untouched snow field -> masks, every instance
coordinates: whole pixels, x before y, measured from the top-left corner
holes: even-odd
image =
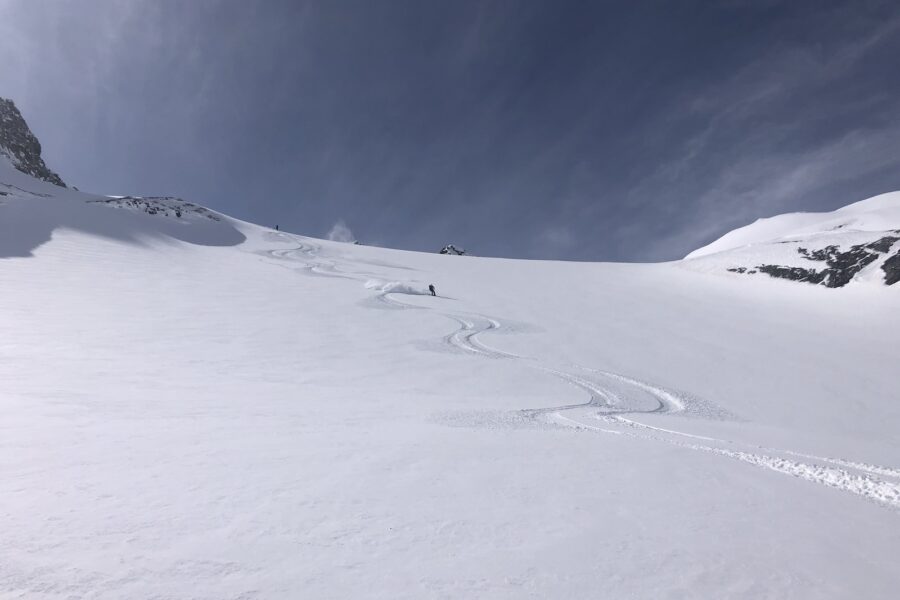
[[[900,581],[900,384],[900,287],[862,280],[840,289],[692,269],[687,263],[623,264],[540,262],[432,255],[321,241],[252,225],[213,213],[184,209],[174,199],[108,199],[53,187],[3,165],[0,171],[0,598],[897,598]]]

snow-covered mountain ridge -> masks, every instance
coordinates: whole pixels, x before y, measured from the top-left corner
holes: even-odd
[[[900,553],[900,403],[896,382],[899,287],[868,279],[874,262],[841,290],[731,273],[717,255],[659,264],[575,263],[444,256],[326,241],[255,225],[175,198],[91,195],[26,176],[0,159],[0,597],[62,598],[638,598],[893,598],[900,583],[895,557]],[[762,244],[767,265],[781,244]],[[870,244],[873,232],[861,231],[855,244]]]
[[[819,213],[791,213],[758,220],[750,225],[731,231],[712,243],[689,254],[686,259],[691,268],[710,271],[723,269],[733,273],[753,275],[766,274],[773,277],[834,287],[842,287],[853,281],[880,281],[889,286],[900,280],[900,192],[892,192],[854,203],[831,212]]]

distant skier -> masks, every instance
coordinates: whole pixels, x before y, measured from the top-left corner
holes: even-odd
[[[276,231],[279,231],[279,225],[276,225],[275,228]]]
[[[435,286],[432,284],[429,285],[429,290],[432,296],[436,296],[436,293]]]

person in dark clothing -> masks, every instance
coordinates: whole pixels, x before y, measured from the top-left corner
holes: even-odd
[[[432,296],[436,296],[436,292],[435,287],[433,284],[430,284],[429,287],[429,291],[430,291]]]
[[[275,228],[276,231],[279,231],[279,225],[276,225]]]

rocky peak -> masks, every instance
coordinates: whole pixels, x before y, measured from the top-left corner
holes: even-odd
[[[455,255],[465,255],[466,251],[460,248],[458,248],[452,244],[448,244],[440,250],[440,254]]]
[[[20,112],[12,100],[0,98],[0,155],[8,157],[14,167],[24,173],[59,186],[66,187],[64,183],[58,175],[47,167],[41,157],[41,144],[31,131]]]

